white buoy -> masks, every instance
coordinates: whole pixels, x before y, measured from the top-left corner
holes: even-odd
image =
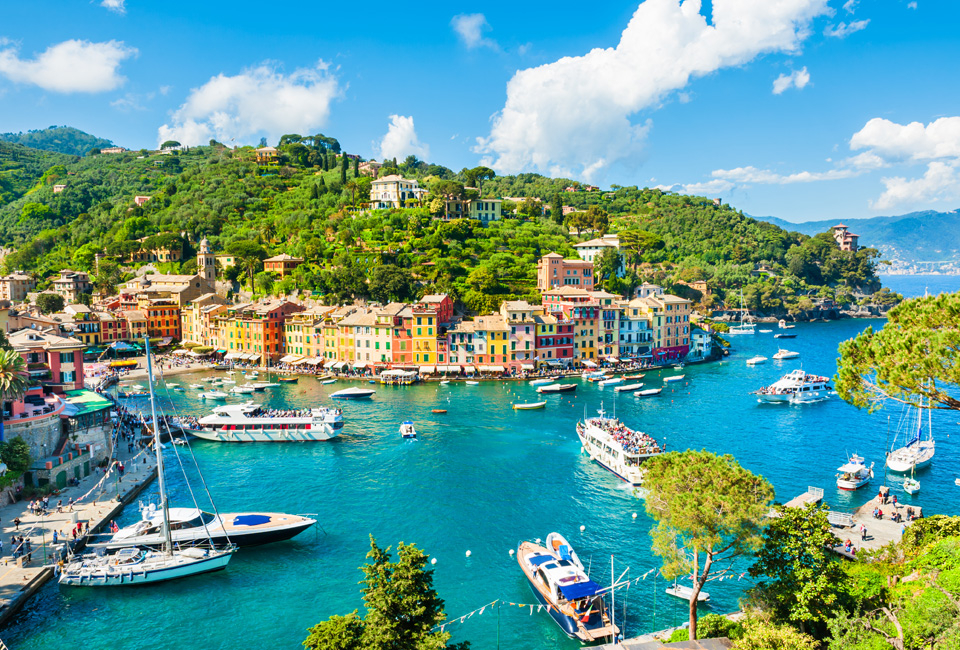
[[[471,552],[472,551],[468,550],[466,552],[466,557],[470,557],[471,556]]]
[[[515,549],[510,549],[508,553],[509,553],[510,556],[513,556],[515,551],[513,550]]]
[[[581,533],[585,531],[585,526],[583,525],[580,526],[580,531]]]
[[[432,558],[431,560],[431,564],[435,565],[437,563],[437,559],[436,558]]]
[[[636,519],[638,515],[637,514],[635,511],[632,515],[632,518],[635,519]]]

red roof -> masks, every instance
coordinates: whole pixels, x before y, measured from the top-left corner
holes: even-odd
[[[842,228],[847,228],[849,227],[844,224],[841,223],[834,226],[833,225],[833,229]]]

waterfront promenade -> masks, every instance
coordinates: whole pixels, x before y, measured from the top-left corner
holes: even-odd
[[[84,524],[84,532],[95,533],[109,527],[111,521],[156,475],[155,457],[149,451],[135,448],[133,453],[128,453],[126,443],[120,443],[116,455],[126,468],[122,479],[116,469],[104,476],[104,472],[98,469],[79,481],[79,486],[69,486],[50,496],[48,512],[39,517],[28,510],[30,498],[0,507],[0,540],[2,547],[0,562],[0,625],[4,624],[40,586],[53,577],[56,554],[69,542],[73,543],[72,529],[79,523]],[[13,536],[21,536],[30,541],[31,556],[28,562],[26,556],[14,557]],[[85,534],[76,538],[75,547],[82,550],[86,541]],[[53,531],[57,531],[58,541],[53,543]],[[72,509],[67,505],[72,498],[75,502]],[[57,504],[62,501],[62,511],[58,512]],[[15,518],[20,520],[19,526],[14,523]]]

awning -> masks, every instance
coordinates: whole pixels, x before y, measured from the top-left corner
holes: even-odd
[[[202,357],[206,355],[199,353],[194,350],[190,350],[188,356],[193,357]]]
[[[460,365],[451,365],[439,366],[438,364],[437,369],[438,371],[444,373],[460,373]]]
[[[219,349],[215,351],[219,354],[223,354],[227,352],[227,350],[223,349]]]
[[[334,367],[338,361],[334,360],[329,360],[325,362],[323,367],[326,369],[330,369]]]
[[[569,601],[573,601],[582,598],[592,596],[600,592],[602,588],[596,583],[591,580],[573,583],[568,585],[560,584],[559,588],[563,596]]]
[[[479,368],[480,372],[505,372],[505,368],[503,366],[495,365],[480,365]]]
[[[243,357],[242,353],[236,352],[229,352],[224,358],[228,360],[239,359]]]
[[[302,359],[301,355],[290,354],[283,357],[278,361],[281,363],[291,363]]]
[[[367,362],[357,362],[353,364],[353,368],[356,369],[364,369],[368,365]]]
[[[259,359],[261,355],[258,353],[248,353],[244,355],[244,359],[249,360],[255,360]]]
[[[463,369],[466,374],[473,374],[476,372],[476,368],[474,366],[466,365],[462,367],[464,368]]]
[[[130,350],[139,349],[138,347],[127,343],[122,341],[118,341],[111,344],[107,347],[117,350],[122,351]]]
[[[521,369],[524,370],[535,370],[535,364],[531,364],[525,363],[521,365]]]
[[[291,362],[291,365],[299,365],[303,364],[308,363],[312,360],[310,359],[312,358],[304,357],[297,360]]]
[[[419,366],[419,370],[421,374],[434,374],[438,368],[436,366]]]
[[[188,355],[190,351],[186,349],[180,349],[173,351],[172,355],[173,354],[176,355]]]
[[[618,362],[619,360],[620,359],[616,356],[609,356],[608,355],[607,360],[613,362]]]
[[[301,362],[314,366],[318,365],[323,362],[323,359],[319,357],[315,357],[311,358],[305,359]]]
[[[581,363],[585,366],[593,368],[597,367],[597,364],[594,362],[589,360],[585,360]]]
[[[334,369],[341,369],[347,366],[347,362],[343,361],[337,361],[333,366]]]

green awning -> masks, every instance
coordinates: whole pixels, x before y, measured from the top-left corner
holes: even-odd
[[[113,407],[113,403],[96,392],[81,389],[77,390],[64,391],[64,400],[67,404],[66,414],[71,416],[108,410]]]

